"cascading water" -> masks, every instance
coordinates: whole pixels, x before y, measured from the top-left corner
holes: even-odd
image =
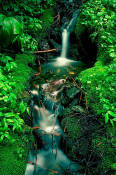
[[[67,59],[67,55],[69,44],[69,39],[70,33],[66,30],[68,29],[64,29],[62,33],[62,48],[60,57],[57,58],[57,64],[60,66],[64,66],[69,62],[71,62]]]
[[[71,64],[75,63],[77,62],[69,59],[67,59],[68,50],[69,46],[69,40],[70,34],[73,30],[77,20],[77,18],[80,12],[80,10],[76,10],[78,11],[74,12],[73,17],[70,22],[68,26],[64,29],[63,28],[62,37],[62,46],[60,58],[59,56],[56,60],[57,63],[56,64],[60,66],[68,66],[66,65],[70,63]]]
[[[67,58],[67,54],[69,43],[69,31],[68,33],[66,29],[64,29],[62,35],[62,47],[61,56],[59,57],[66,58]]]
[[[64,134],[60,126],[58,117],[59,113],[65,108],[61,105],[61,98],[65,79],[58,79],[47,83],[46,83],[36,87],[36,89],[31,91],[32,98],[31,101],[31,111],[33,120],[32,121],[33,128],[35,137],[37,141],[37,145],[38,149],[37,150],[35,149],[33,144],[30,145],[30,149],[28,157],[28,161],[26,167],[25,175],[54,175],[52,174],[62,175],[67,172],[75,172],[75,175],[79,175],[78,171],[81,167],[76,163],[72,161],[65,155],[61,149],[61,142],[64,138]],[[78,15],[75,15],[69,24],[66,29],[63,30],[62,37],[62,47],[61,56],[57,58],[56,57],[55,66],[59,66],[61,67],[65,66],[71,62],[75,62],[74,61],[67,59],[69,40],[70,33],[74,26],[75,20],[75,18],[76,20]]]

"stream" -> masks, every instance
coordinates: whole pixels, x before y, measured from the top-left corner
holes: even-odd
[[[80,11],[78,10],[74,12],[71,20],[67,26],[63,29],[62,36],[62,47],[60,56],[52,60],[48,63],[42,65],[42,74],[45,75],[49,73],[52,69],[53,71],[59,73],[62,78],[54,78],[54,80],[48,80],[48,82],[37,85],[31,92],[31,103],[30,105],[32,117],[33,132],[37,143],[37,148],[30,142],[30,147],[25,173],[25,175],[51,175],[56,174],[60,175],[67,174],[79,175],[78,170],[80,169],[80,165],[72,161],[64,154],[63,149],[63,141],[65,137],[62,128],[61,129],[58,115],[63,111],[64,107],[61,103],[61,99],[66,80],[64,77],[68,76],[69,71],[74,71],[78,67],[79,61],[75,61],[67,58],[68,55],[69,41],[70,34],[73,30],[77,20]]]

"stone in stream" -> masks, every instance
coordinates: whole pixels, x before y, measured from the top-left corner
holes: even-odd
[[[52,82],[41,85],[42,91],[43,91],[46,98],[52,100],[50,101],[56,102],[60,101],[62,91],[63,91],[64,84],[66,80],[64,79],[56,79],[58,80],[53,80]]]

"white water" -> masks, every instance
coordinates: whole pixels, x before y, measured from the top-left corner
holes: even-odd
[[[73,15],[73,17],[70,22],[66,29],[63,30],[62,35],[62,46],[60,58],[59,56],[56,60],[56,61],[55,65],[60,66],[65,66],[70,64],[71,63],[75,63],[76,61],[71,60],[67,58],[68,54],[69,44],[69,40],[70,34],[73,30],[77,20],[78,15],[80,11],[76,11]]]
[[[62,46],[61,53],[60,57],[57,57],[56,60],[55,65],[62,67],[60,66],[66,66],[70,64],[71,62],[75,62],[74,61],[67,58],[68,50],[69,46],[69,42],[70,32],[67,31],[67,29],[64,29],[62,33]]]
[[[69,35],[70,33],[65,29],[64,28],[62,35],[62,47],[61,56],[59,57],[66,58],[67,58],[67,54],[69,43]]]

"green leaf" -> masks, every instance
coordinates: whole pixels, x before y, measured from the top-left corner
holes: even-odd
[[[10,117],[15,116],[15,114],[11,112],[3,114],[6,116],[4,117]]]
[[[30,29],[33,29],[34,27],[34,25],[28,25],[29,30]]]
[[[26,108],[28,115],[30,115],[30,111],[28,107],[27,106],[27,110]]]
[[[114,125],[114,123],[112,119],[110,119],[110,123],[111,123],[113,127]]]
[[[37,23],[35,23],[35,24],[38,29],[42,29],[42,28],[41,24]]]
[[[105,115],[105,123],[108,123],[109,117],[107,112]]]
[[[112,116],[116,118],[116,114],[114,112],[110,111],[107,112]]]
[[[17,126],[15,125],[13,125],[13,132],[15,130]]]
[[[12,119],[8,119],[6,120],[10,123],[14,123],[14,120]]]
[[[1,111],[0,113],[0,117],[4,115]]]
[[[24,101],[22,101],[19,106],[20,111],[23,113],[25,112],[26,108],[23,102]]]
[[[113,163],[111,166],[112,169],[116,170],[116,163]]]

